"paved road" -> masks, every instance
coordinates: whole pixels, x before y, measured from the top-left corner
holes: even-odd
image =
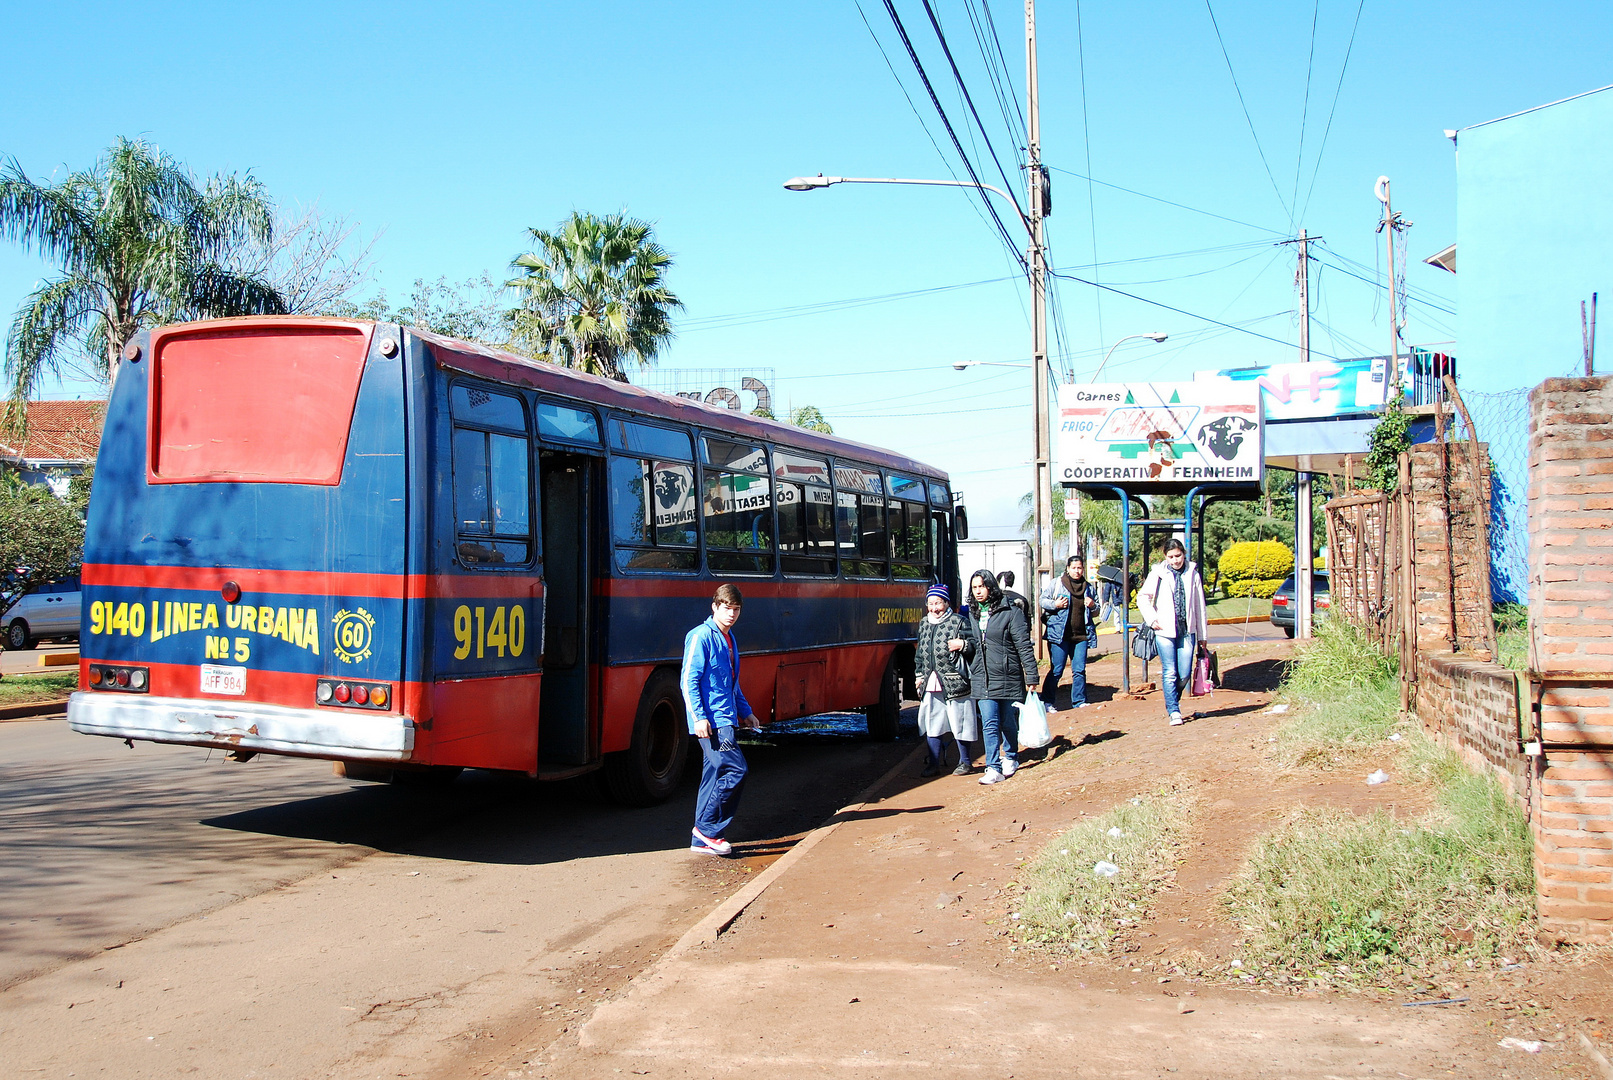
[[[53,672],[75,669],[70,668],[48,668],[40,666],[40,659],[43,655],[67,652],[77,652],[79,646],[75,643],[38,645],[35,649],[19,651],[8,650],[0,655],[0,672],[5,675]]]
[[[0,988],[309,875],[384,851],[429,859],[542,866],[561,876],[574,861],[685,848],[697,777],[692,771],[669,804],[646,810],[625,810],[604,802],[588,779],[545,786],[472,771],[441,792],[399,789],[335,778],[328,762],[261,756],[247,763],[230,762],[219,752],[72,734],[60,719],[0,726]],[[814,827],[911,748],[911,743],[872,744],[862,735],[860,718],[777,734],[749,751],[753,766],[746,811],[734,839],[787,837]]]

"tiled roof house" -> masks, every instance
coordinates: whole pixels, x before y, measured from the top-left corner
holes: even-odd
[[[70,477],[81,473],[94,462],[98,450],[106,404],[103,400],[32,401],[28,405],[26,435],[19,446],[14,438],[0,434],[0,468],[18,469],[27,482],[47,485],[63,496]]]

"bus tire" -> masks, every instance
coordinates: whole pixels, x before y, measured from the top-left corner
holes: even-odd
[[[879,685],[879,699],[877,704],[869,706],[866,711],[868,735],[872,740],[883,742],[893,741],[897,737],[900,717],[900,676],[894,654],[887,663]]]
[[[672,795],[681,780],[690,740],[681,688],[676,670],[663,669],[652,674],[641,693],[629,749],[606,755],[602,772],[605,789],[612,800],[626,806],[645,807],[661,803]]]

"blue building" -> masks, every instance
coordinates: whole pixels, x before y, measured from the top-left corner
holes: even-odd
[[[1492,499],[1492,588],[1497,602],[1527,599],[1527,390],[1545,378],[1584,372],[1581,304],[1600,292],[1613,293],[1613,99],[1613,86],[1603,88],[1446,133],[1455,143],[1457,170],[1457,243],[1424,261],[1458,275],[1458,344],[1462,365],[1462,389],[1480,438],[1489,443],[1496,484]]]

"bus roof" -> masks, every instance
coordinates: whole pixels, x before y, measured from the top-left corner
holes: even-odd
[[[656,417],[722,430],[739,437],[784,444],[796,449],[851,458],[947,482],[946,472],[892,451],[707,404],[568,369],[527,357],[412,327],[402,328],[433,347],[439,366],[464,373]],[[370,330],[381,324],[373,320],[300,316],[250,316],[170,325],[152,330],[153,336],[172,337],[196,330],[238,327],[312,327],[332,324]]]
[[[407,331],[435,347],[440,366],[487,378],[653,416],[716,429],[760,441],[780,442],[793,448],[851,458],[944,481],[948,479],[946,472],[891,451],[783,423],[589,374],[416,328]]]

